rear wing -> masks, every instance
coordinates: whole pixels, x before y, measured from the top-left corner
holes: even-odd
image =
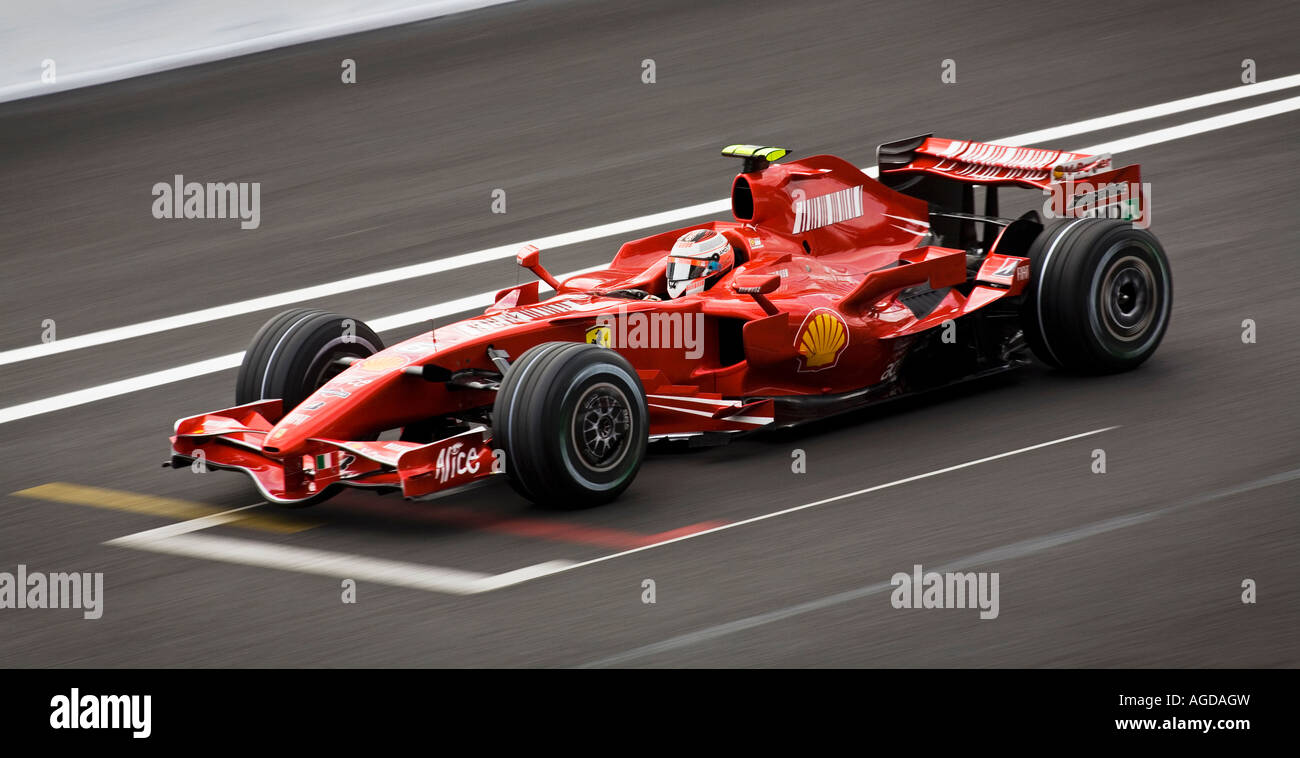
[[[932,174],[970,183],[990,185],[1017,185],[1031,188],[1046,189],[1050,183],[1102,173],[1112,168],[1111,154],[1093,155],[1038,148],[1005,146],[961,140],[952,140],[923,135],[880,145],[878,149],[878,163],[881,174]]]
[[[1095,155],[1040,148],[1008,146],[962,140],[938,138],[928,134],[881,144],[877,152],[880,180],[894,189],[932,201],[960,197],[952,192],[909,192],[909,186],[917,186],[920,178],[931,177],[960,185],[1013,186],[1037,189],[1051,195],[1044,205],[1044,216],[1057,218],[1093,216],[1131,220],[1141,226],[1149,225],[1149,191],[1141,181],[1140,167],[1136,164],[1116,169],[1110,153]]]

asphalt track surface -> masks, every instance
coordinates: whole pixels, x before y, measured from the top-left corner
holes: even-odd
[[[105,572],[104,617],[85,621],[77,610],[0,610],[0,666],[1287,666],[1300,664],[1298,377],[1300,373],[1299,116],[1293,111],[1130,151],[1153,186],[1154,229],[1171,256],[1176,290],[1172,325],[1157,355],[1136,373],[1083,379],[1036,369],[934,398],[701,451],[655,453],[617,504],[572,514],[534,510],[501,482],[424,504],[353,492],[310,510],[251,509],[266,519],[179,528],[214,540],[210,558],[164,553],[105,542],[259,502],[242,476],[160,469],[173,419],[232,404],[233,369],[0,423],[0,570]],[[37,344],[46,318],[62,338],[719,199],[736,168],[716,151],[732,141],[793,146],[799,156],[828,151],[871,165],[876,143],[920,133],[989,140],[1239,86],[1242,58],[1255,59],[1261,81],[1300,73],[1300,11],[1291,3],[870,3],[620,4],[531,1],[1,106],[0,352]],[[239,351],[272,311],[261,311],[0,366],[5,408]],[[513,284],[522,275],[503,259],[313,300],[318,305],[370,320]],[[194,181],[262,181],[262,227],[242,232],[234,221],[160,221],[150,217],[150,187],[179,173]],[[981,621],[976,610],[894,610],[887,581],[917,565],[1000,572],[1000,616]],[[395,575],[496,576],[537,564],[568,569],[471,595],[358,578],[357,603],[341,603],[343,576],[400,561]],[[1296,96],[1295,88],[1052,141],[1055,148],[1089,146]],[[545,250],[552,272],[605,262],[621,241],[680,224]],[[281,547],[344,554],[342,575],[251,564],[298,555]],[[58,503],[68,484],[113,490]],[[339,83],[340,59],[358,61],[358,84]],[[507,190],[507,214],[490,212],[492,189]],[[957,84],[940,82],[941,60],[957,62]],[[793,450],[807,452],[807,474],[791,473]],[[1240,602],[1245,578],[1257,584],[1258,603]],[[656,83],[641,82],[644,58],[656,61]],[[1095,449],[1106,451],[1107,473],[1092,473]],[[1243,319],[1255,321],[1257,342],[1242,342]],[[656,603],[642,603],[644,579],[655,581]],[[390,342],[419,332],[411,325],[383,334]]]

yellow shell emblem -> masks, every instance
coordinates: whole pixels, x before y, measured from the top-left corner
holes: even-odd
[[[812,314],[805,322],[798,344],[798,353],[804,358],[802,370],[814,371],[832,367],[837,361],[839,354],[847,344],[848,340],[847,328],[841,317],[829,311],[822,311]]]

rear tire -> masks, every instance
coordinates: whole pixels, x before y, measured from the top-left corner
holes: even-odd
[[[1027,255],[1032,261],[1031,277],[1021,311],[1026,337],[1036,356],[1048,365],[1082,373],[1109,373],[1133,369],[1156,351],[1169,323],[1172,301],[1172,283],[1167,258],[1158,240],[1147,231],[1122,220],[1088,218],[1059,220],[1048,225],[1034,242]]]
[[[298,308],[285,311],[270,319],[255,335],[244,356],[236,381],[236,404],[241,405],[265,399],[280,398],[286,413],[345,368],[333,362],[342,357],[366,358],[384,348],[382,340],[362,321],[317,309]]]
[[[649,423],[644,389],[635,369],[627,360],[612,350],[585,343],[550,342],[539,345],[523,353],[506,374],[496,397],[493,413],[493,444],[504,451],[506,472],[513,488],[526,498],[547,507],[576,508],[588,507],[612,501],[629,486],[639,470],[647,448]]]

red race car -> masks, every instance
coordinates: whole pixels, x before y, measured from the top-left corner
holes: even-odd
[[[347,486],[397,492],[414,499],[501,473],[525,497],[542,504],[576,507],[611,501],[632,483],[651,440],[681,439],[708,446],[769,426],[785,426],[1027,364],[1030,351],[1050,366],[1081,372],[1111,372],[1135,368],[1155,351],[1169,322],[1172,292],[1168,261],[1157,239],[1144,228],[1149,213],[1137,166],[1113,169],[1110,157],[922,137],[879,146],[879,182],[846,160],[827,155],[777,164],[785,149],[733,144],[722,153],[745,161],[730,190],[734,220],[710,222],[625,243],[607,268],[556,281],[530,246],[517,259],[556,292],[542,301],[537,280],[500,291],[486,312],[388,347],[363,322],[319,310],[293,309],[271,318],[253,338],[237,376],[236,407],[181,419],[172,438],[171,466],[201,465],[248,473],[266,500],[286,505],[315,503]],[[998,215],[998,192],[1012,186],[1039,189],[1047,200],[1015,219]]]

